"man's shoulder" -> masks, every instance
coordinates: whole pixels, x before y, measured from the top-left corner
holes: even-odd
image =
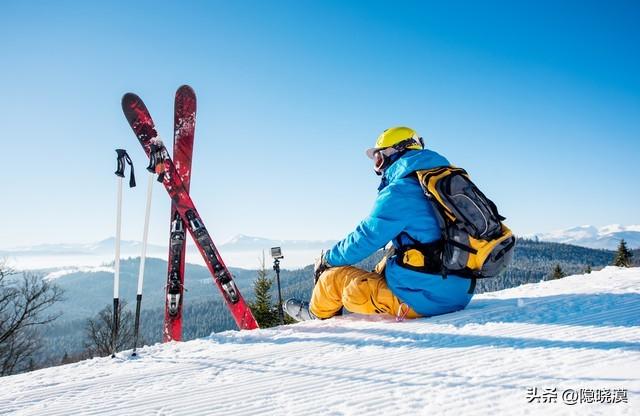
[[[395,179],[384,188],[380,193],[381,194],[393,195],[394,194],[412,194],[417,192],[422,193],[420,185],[416,173],[412,173],[405,176],[401,177]]]

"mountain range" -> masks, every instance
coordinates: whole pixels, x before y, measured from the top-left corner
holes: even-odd
[[[627,244],[628,248],[640,248],[640,225],[633,225],[625,226],[614,224],[601,227],[597,227],[590,225],[586,225],[545,233],[541,233],[524,236],[524,237],[544,241],[575,245],[585,247],[599,249],[615,250],[623,238]]]
[[[94,243],[62,244],[44,244],[0,249],[0,258],[6,258],[12,267],[23,270],[32,269],[56,269],[70,267],[98,267],[112,263],[115,249],[115,238],[111,237]],[[263,252],[266,260],[270,262],[270,247],[281,247],[284,258],[281,263],[283,268],[297,268],[312,264],[321,251],[329,248],[336,242],[332,240],[278,240],[239,234],[218,247],[227,265],[235,267],[255,269],[260,265]],[[121,245],[121,258],[139,257],[141,253],[142,243],[138,241],[122,240]],[[168,250],[167,245],[147,244],[147,257],[166,258]],[[187,262],[203,265],[203,261],[195,246],[188,239],[187,248]]]
[[[98,267],[112,264],[115,244],[115,238],[108,238],[98,242],[83,244],[45,244],[5,249],[0,249],[0,258],[8,258],[11,266],[18,269],[48,269],[52,272],[67,267]],[[313,263],[319,253],[335,244],[335,240],[280,240],[239,234],[218,247],[227,265],[240,268],[255,269],[261,265],[263,252],[266,263],[270,263],[270,247],[281,247],[284,257],[281,267],[291,269],[300,268]],[[567,244],[596,249],[615,250],[623,238],[630,249],[640,248],[640,225],[610,225],[602,227],[585,225],[556,231],[526,235],[522,237],[534,240]],[[141,242],[125,240],[121,242],[121,258],[140,257]],[[167,258],[167,245],[148,244],[147,249],[147,257]],[[187,262],[203,265],[203,260],[194,245],[188,240]]]
[[[100,241],[91,243],[43,244],[28,246],[22,246],[4,249],[0,249],[0,255],[10,256],[17,255],[51,255],[58,254],[71,255],[75,254],[82,255],[97,255],[106,254],[113,255],[115,247],[115,238],[111,237]],[[126,256],[130,254],[140,255],[142,243],[138,241],[121,240],[121,253]],[[166,250],[163,246],[148,244],[147,251]]]
[[[285,253],[288,250],[294,251],[305,250],[320,250],[329,248],[337,241],[333,240],[277,240],[259,237],[248,236],[243,234],[239,234],[220,246],[220,250],[237,251],[245,251],[268,250],[272,247],[281,247]]]

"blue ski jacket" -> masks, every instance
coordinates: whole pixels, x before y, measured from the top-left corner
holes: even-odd
[[[433,209],[427,200],[418,181],[411,173],[421,170],[450,165],[446,158],[431,150],[412,150],[405,153],[385,170],[374,206],[369,216],[360,222],[356,229],[332,247],[325,255],[325,260],[332,266],[341,266],[352,265],[368,257],[391,241],[398,248],[397,238],[403,232],[419,242],[428,243],[440,239],[440,231]],[[385,275],[388,286],[397,297],[423,316],[432,316],[456,311],[464,308],[473,297],[469,292],[471,280],[449,274],[446,279],[439,275],[428,274],[407,269],[398,264],[394,255],[387,260]],[[401,243],[406,244],[410,242],[403,234]]]

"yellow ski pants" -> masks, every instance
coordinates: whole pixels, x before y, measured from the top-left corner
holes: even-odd
[[[387,286],[384,276],[374,272],[370,272],[350,266],[331,268],[322,273],[313,291],[310,303],[310,311],[319,318],[329,318],[335,315],[343,306],[350,312],[362,314],[379,314],[384,313],[405,318],[416,318],[421,317],[415,311],[396,297]]]

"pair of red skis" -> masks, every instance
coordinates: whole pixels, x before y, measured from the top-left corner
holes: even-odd
[[[143,101],[136,95],[130,92],[124,95],[122,101],[123,112],[150,161],[149,170],[158,174],[158,181],[161,181],[172,199],[168,270],[167,276],[165,316],[163,330],[163,342],[182,339],[182,316],[184,281],[186,238],[186,230],[188,230],[200,252],[236,323],[240,329],[256,329],[258,325],[213,242],[189,194],[192,156],[194,138],[196,107],[196,97],[192,88],[184,84],[178,89],[175,97],[173,162],[158,134],[152,119]]]

